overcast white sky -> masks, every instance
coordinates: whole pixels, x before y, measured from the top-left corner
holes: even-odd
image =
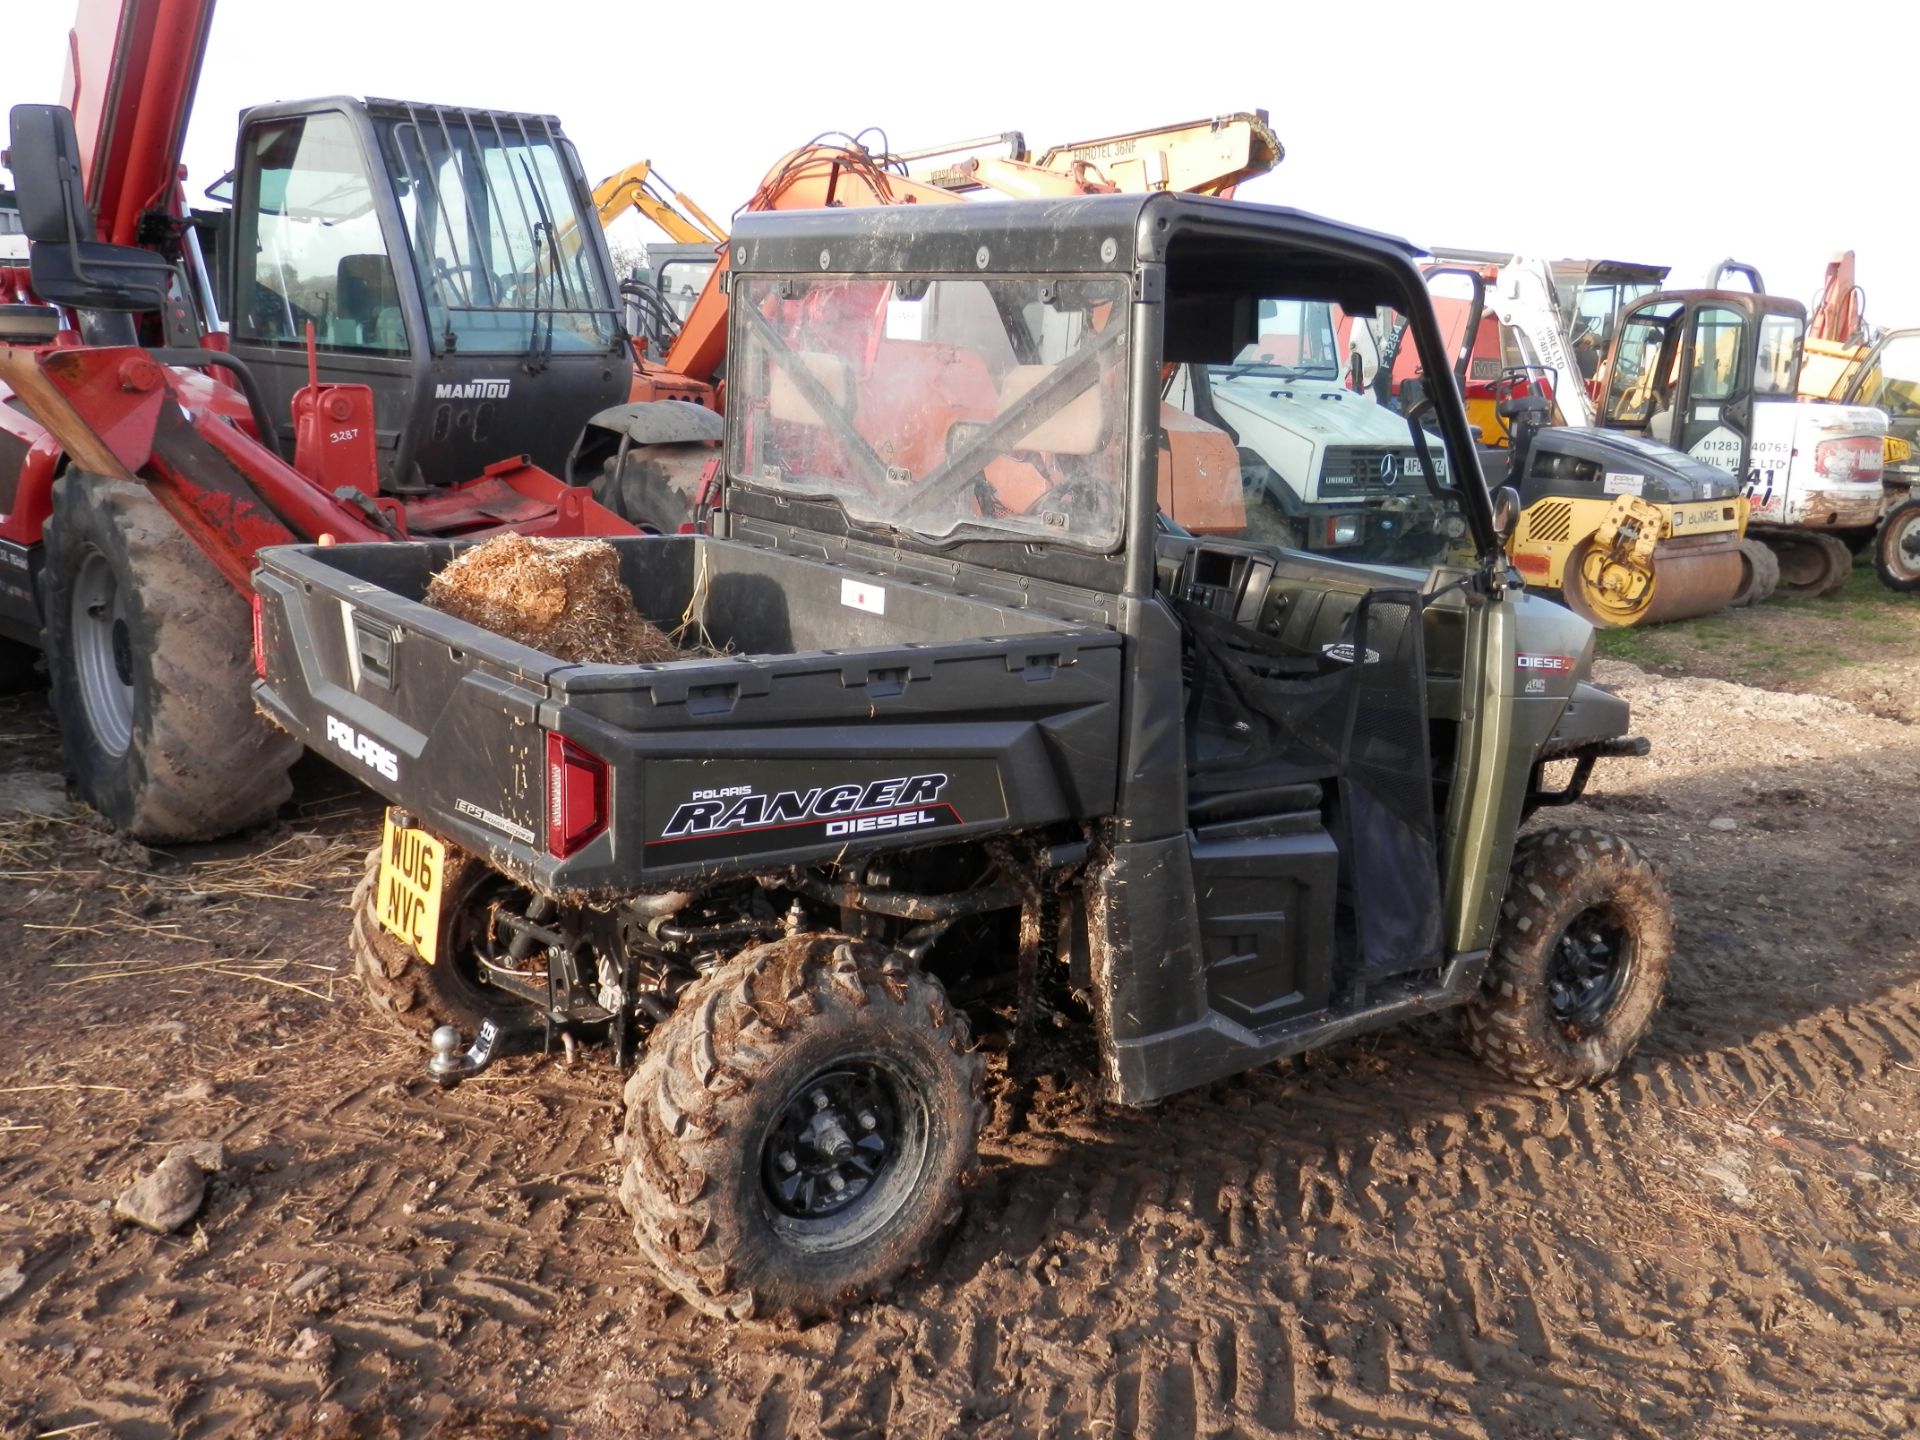
[[[272,0],[220,0],[187,146],[193,193],[231,167],[236,114],[248,104],[343,92],[557,113],[594,179],[643,157],[717,216],[735,208],[778,155],[819,132],[881,125],[899,149],[1018,128],[1034,147],[1250,108],[1267,108],[1288,157],[1241,197],[1309,209],[1434,244],[1670,263],[1675,284],[1698,285],[1713,262],[1730,254],[1759,266],[1773,291],[1811,300],[1832,251],[1854,248],[1873,323],[1920,326],[1920,115],[1912,66],[1920,61],[1920,4],[1778,3],[1495,3],[1443,11],[1384,0],[1306,5],[1267,0],[1135,6],[970,0],[964,4],[678,4],[567,0],[527,6],[491,0],[328,0],[317,8]],[[0,101],[57,100],[70,11],[68,0],[3,0],[8,60]]]

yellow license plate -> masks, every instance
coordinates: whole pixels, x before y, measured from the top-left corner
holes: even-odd
[[[409,945],[430,965],[435,961],[446,856],[446,845],[424,832],[396,824],[391,809],[386,813],[375,912],[382,927]]]

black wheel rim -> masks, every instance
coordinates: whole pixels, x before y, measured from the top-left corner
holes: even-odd
[[[903,1124],[903,1112],[893,1078],[875,1062],[854,1062],[817,1073],[791,1092],[778,1111],[762,1146],[762,1178],[767,1198],[776,1213],[801,1223],[832,1222],[882,1190],[891,1171],[910,1160],[914,1129]]]
[[[1547,975],[1549,999],[1555,1021],[1579,1033],[1594,1030],[1604,1021],[1623,992],[1632,967],[1634,948],[1632,934],[1609,905],[1590,907],[1574,918],[1557,939]]]

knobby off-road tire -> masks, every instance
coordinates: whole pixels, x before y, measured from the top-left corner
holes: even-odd
[[[693,519],[695,494],[674,484],[677,477],[683,486],[699,474],[699,468],[719,453],[712,446],[689,444],[661,444],[630,449],[623,468],[616,473],[616,457],[609,457],[589,487],[593,498],[604,507],[645,531],[668,535],[677,534],[681,525]]]
[[[1566,1089],[1598,1081],[1623,1066],[1648,1029],[1665,993],[1673,941],[1670,898],[1648,861],[1620,838],[1589,828],[1561,828],[1534,833],[1519,840],[1498,933],[1479,995],[1464,1009],[1465,1043],[1483,1062],[1512,1081]],[[1596,982],[1584,989],[1574,976]]]
[[[619,1190],[638,1244],[668,1287],[700,1311],[717,1317],[812,1316],[878,1291],[916,1260],[958,1213],[961,1186],[973,1164],[984,1114],[981,1059],[969,1050],[965,1017],[948,1005],[942,986],[896,953],[860,940],[814,934],[754,947],[689,988],[654,1033],[626,1089],[625,1171]]]
[[[443,899],[436,963],[429,965],[411,947],[380,926],[376,911],[382,846],[376,845],[369,855],[365,872],[352,898],[350,950],[353,970],[364,986],[373,1009],[403,1031],[425,1042],[439,1025],[455,1024],[469,1040],[487,1016],[502,1016],[526,1005],[524,1001],[478,982],[469,929],[481,907],[480,888],[489,885],[511,886],[472,857],[450,850],[442,888]]]
[[[1920,590],[1920,499],[1910,499],[1897,506],[1886,515],[1873,543],[1873,564],[1881,583],[1889,589],[1902,594]]]
[[[1774,552],[1762,542],[1754,539],[1743,539],[1739,545],[1742,561],[1742,576],[1740,588],[1729,602],[1729,608],[1744,608],[1763,604],[1772,597],[1778,587],[1780,579],[1779,561]]]
[[[44,645],[63,749],[79,795],[123,832],[146,842],[207,841],[268,821],[292,792],[288,771],[301,746],[256,712],[252,700],[250,607],[143,486],[71,471],[56,483],[45,533]]]

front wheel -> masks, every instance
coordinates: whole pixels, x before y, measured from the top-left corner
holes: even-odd
[[[1497,937],[1480,992],[1464,1011],[1465,1043],[1484,1063],[1512,1081],[1566,1089],[1598,1081],[1623,1066],[1643,1037],[1665,993],[1673,944],[1671,901],[1648,860],[1620,838],[1587,827],[1540,831],[1519,840]]]
[[[1883,585],[1898,593],[1910,593],[1920,589],[1920,499],[1910,499],[1897,506],[1886,515],[1874,542],[1873,559],[1875,570]]]
[[[752,948],[688,988],[653,1034],[627,1087],[626,1168],[619,1191],[639,1247],[671,1289],[704,1314],[737,1319],[754,1315],[811,1316],[875,1292],[916,1261],[957,1212],[960,1186],[972,1164],[983,1114],[981,1060],[969,1050],[966,1021],[947,1004],[942,986],[897,953],[855,938],[803,934]]]
[[[64,752],[79,795],[122,831],[144,842],[211,840],[267,821],[292,792],[288,772],[300,745],[257,713],[252,703],[251,626],[247,603],[142,485],[71,471],[56,483],[45,533],[44,646]]]

